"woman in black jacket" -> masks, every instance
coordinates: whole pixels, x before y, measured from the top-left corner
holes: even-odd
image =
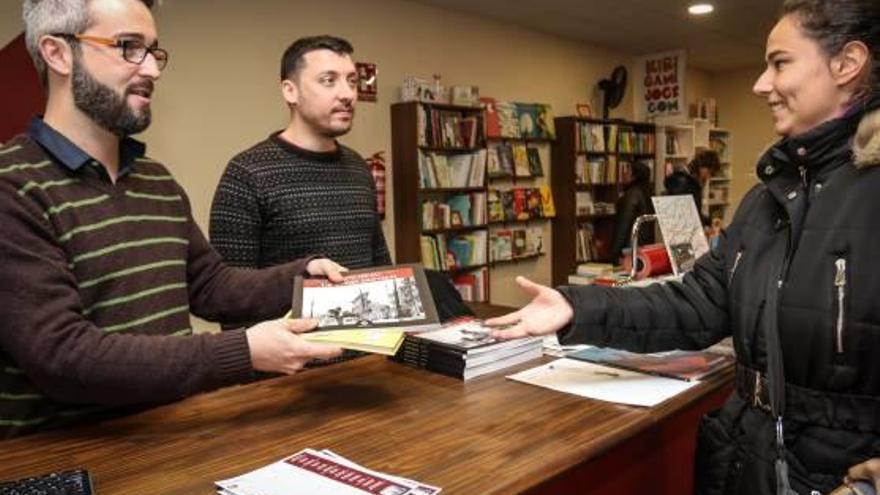
[[[628,182],[624,191],[616,203],[616,214],[615,225],[611,247],[611,258],[615,263],[620,259],[623,249],[630,247],[632,226],[639,216],[652,213],[653,209],[651,205],[651,169],[644,163],[637,161],[632,163],[630,175],[623,178]],[[639,245],[641,246],[652,243],[654,237],[652,228],[644,228],[639,233]]]
[[[769,104],[776,131],[783,137],[758,161],[757,174],[762,182],[747,193],[716,249],[701,258],[682,281],[640,288],[616,289],[596,286],[548,288],[519,277],[518,283],[535,297],[525,308],[489,323],[515,325],[495,332],[501,339],[558,332],[562,343],[585,343],[648,352],[675,348],[700,350],[732,334],[737,355],[736,391],[721,410],[707,416],[701,425],[696,462],[696,492],[700,494],[825,494],[840,484],[844,476],[866,479],[880,489],[880,271],[880,3],[876,0],[785,0],[782,16],[768,37],[765,69],[753,90]]]

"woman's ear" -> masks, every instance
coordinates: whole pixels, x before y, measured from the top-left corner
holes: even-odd
[[[830,67],[832,75],[838,87],[843,88],[851,86],[853,83],[861,85],[862,79],[869,77],[868,71],[869,61],[871,56],[870,51],[865,43],[861,41],[849,41],[839,53],[831,58]]]

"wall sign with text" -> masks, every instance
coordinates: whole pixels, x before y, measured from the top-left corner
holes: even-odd
[[[685,82],[686,54],[685,50],[676,50],[638,58],[636,64],[636,97],[639,103],[643,118],[650,119],[670,115],[683,114],[686,107],[684,87]]]
[[[375,63],[356,62],[356,68],[358,76],[358,100],[373,102],[377,101],[377,92],[378,88],[377,75],[377,68]]]

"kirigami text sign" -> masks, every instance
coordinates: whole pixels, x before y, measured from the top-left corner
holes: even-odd
[[[684,91],[686,60],[686,54],[684,50],[679,50],[642,57],[637,60],[637,97],[640,101],[643,117],[651,119],[663,116],[681,114],[685,109],[685,96]]]

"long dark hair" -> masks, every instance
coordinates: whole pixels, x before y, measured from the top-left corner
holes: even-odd
[[[804,33],[819,44],[828,56],[839,54],[847,43],[857,41],[865,43],[870,53],[869,77],[867,83],[867,91],[875,93],[880,92],[880,1],[876,0],[785,0],[780,17],[795,15]]]

